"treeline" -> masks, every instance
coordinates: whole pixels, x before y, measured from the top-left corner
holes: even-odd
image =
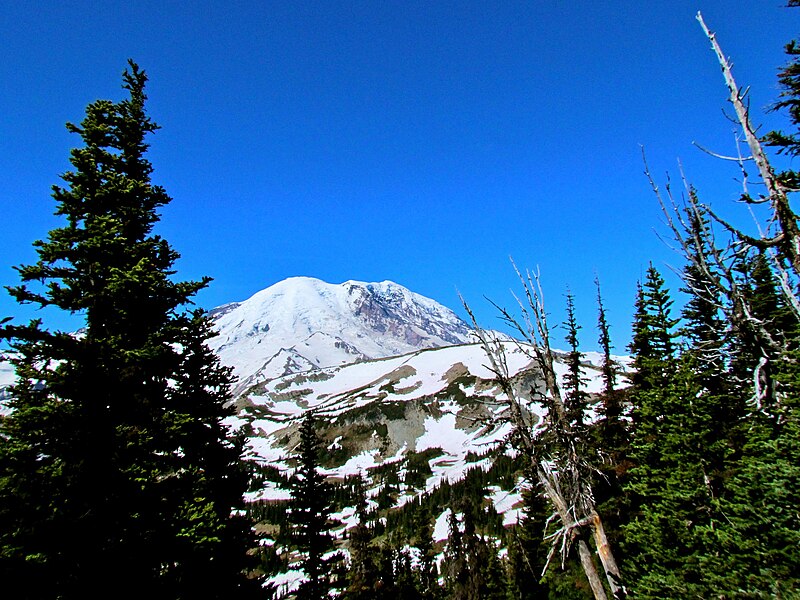
[[[320,475],[320,431],[326,424],[309,412],[303,421],[296,459],[298,467],[287,483],[293,497],[287,502],[256,502],[249,506],[250,515],[271,530],[273,542],[262,553],[263,572],[272,577],[288,571],[303,571],[302,581],[292,595],[298,598],[320,598],[334,596],[345,598],[444,598],[448,597],[505,598],[507,583],[506,568],[498,553],[508,534],[492,503],[485,499],[488,487],[510,478],[515,482],[519,474],[519,465],[503,455],[487,470],[479,466],[469,469],[462,480],[455,482],[443,481],[430,491],[417,494],[398,505],[398,493],[386,499],[385,490],[401,485],[400,470],[404,471],[403,485],[418,478],[409,468],[424,463],[430,476],[429,459],[442,453],[436,449],[407,455],[403,460],[370,468],[365,475],[350,476],[341,482],[328,481]],[[446,544],[434,542],[434,525],[438,516],[448,514],[448,534]],[[335,514],[350,514],[353,510],[356,523],[345,531],[344,524],[331,517]]]

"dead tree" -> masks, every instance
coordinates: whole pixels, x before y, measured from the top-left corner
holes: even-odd
[[[551,549],[542,575],[547,569],[556,552],[560,552],[563,564],[572,546],[576,546],[582,567],[596,599],[607,600],[607,595],[584,534],[591,531],[613,598],[623,598],[625,594],[619,569],[604,530],[602,520],[596,510],[591,481],[594,470],[584,457],[567,416],[554,364],[554,357],[549,341],[549,332],[539,276],[528,271],[524,277],[514,265],[524,291],[524,300],[517,299],[522,318],[522,323],[506,310],[496,305],[505,321],[519,332],[525,342],[502,342],[479,326],[468,305],[464,304],[489,362],[489,366],[505,396],[508,407],[508,419],[513,425],[522,450],[529,459],[532,470],[554,509],[551,519],[560,522],[560,528],[550,536]],[[527,402],[515,385],[506,360],[505,345],[509,343],[514,343],[533,360],[541,377],[543,390],[531,389]],[[530,415],[529,403],[537,401],[548,408],[544,424],[535,424]],[[549,449],[543,439],[550,443]]]
[[[792,191],[785,186],[775,172],[752,124],[746,100],[747,91],[740,90],[733,77],[730,61],[725,57],[715,36],[698,12],[697,19],[709,41],[722,70],[729,97],[750,155],[729,157],[710,152],[713,156],[737,162],[742,172],[743,200],[750,205],[761,204],[769,207],[769,215],[763,225],[756,221],[757,235],[749,235],[714,212],[709,205],[700,202],[694,189],[683,179],[685,195],[681,203],[676,202],[668,182],[663,195],[650,172],[643,152],[645,174],[658,201],[679,251],[700,276],[695,278],[684,278],[687,287],[695,294],[718,308],[724,316],[732,334],[752,342],[757,362],[752,373],[753,402],[757,410],[777,400],[771,365],[784,354],[784,340],[779,339],[771,325],[755,316],[735,269],[736,263],[741,263],[754,251],[763,253],[769,260],[789,310],[800,321],[800,300],[797,293],[800,271],[800,219],[791,207],[788,194]],[[765,194],[755,198],[749,193],[745,161],[753,161],[766,190]],[[719,224],[732,238],[721,244],[715,238],[713,223]]]
[[[676,201],[670,185],[666,185],[663,194],[650,172],[643,152],[644,172],[659,203],[666,222],[680,253],[699,277],[683,277],[685,285],[691,292],[717,308],[723,314],[728,325],[730,334],[752,341],[758,361],[752,373],[753,401],[757,409],[773,401],[774,382],[771,377],[771,363],[783,353],[783,342],[775,336],[769,324],[756,317],[751,309],[748,297],[740,282],[735,269],[736,263],[744,260],[752,248],[746,243],[735,237],[723,245],[718,243],[710,222],[714,215],[707,206],[699,202],[696,192],[684,181],[685,195],[683,204]]]
[[[709,30],[700,12],[696,17],[709,41],[721,67],[731,102],[751,156],[737,158],[746,180],[743,161],[750,160],[755,162],[760,177],[766,189],[766,194],[754,199],[746,190],[742,197],[748,204],[767,204],[772,212],[765,229],[760,227],[757,236],[749,235],[718,216],[705,205],[704,210],[731,233],[742,244],[769,253],[783,293],[796,316],[800,320],[800,303],[796,291],[796,284],[800,275],[800,216],[792,209],[789,199],[789,192],[794,191],[787,188],[775,172],[751,121],[748,107],[746,103],[747,90],[742,91],[737,85],[732,73],[730,61],[724,55],[714,33]]]

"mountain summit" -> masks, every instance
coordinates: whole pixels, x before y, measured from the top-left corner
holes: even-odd
[[[232,367],[238,378],[237,393],[258,382],[293,373],[367,360],[394,356],[423,349],[470,342],[470,328],[453,311],[434,301],[393,282],[367,283],[355,280],[333,285],[311,277],[292,277],[263,290],[243,302],[224,305],[211,311],[219,336],[209,342],[224,364]]]

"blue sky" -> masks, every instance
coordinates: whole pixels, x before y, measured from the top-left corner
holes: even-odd
[[[150,74],[149,111],[163,129],[150,139],[154,177],[173,197],[158,228],[180,252],[179,275],[189,279],[208,274],[216,280],[197,299],[206,308],[243,298],[286,277],[305,274],[331,282],[393,280],[458,310],[457,289],[471,302],[484,326],[497,326],[495,311],[482,297],[510,306],[517,286],[508,256],[524,267],[540,266],[552,322],[562,320],[565,287],[574,291],[587,349],[596,345],[593,277],[601,277],[618,351],[627,343],[635,285],[650,260],[665,270],[681,261],[653,232],[665,232],[642,170],[640,144],[645,145],[653,173],[677,175],[677,158],[704,199],[725,211],[739,194],[736,169],[693,148],[693,140],[722,153],[733,153],[733,125],[722,115],[727,102],[719,67],[693,15],[700,9],[734,63],[739,83],[752,86],[751,106],[764,131],[786,125],[782,115],[761,112],[777,97],[776,71],[784,62],[783,45],[797,33],[800,10],[784,8],[779,1],[561,2],[36,2],[0,1],[4,55],[0,65],[0,285],[18,283],[11,266],[36,260],[30,243],[58,224],[49,190],[68,167],[68,150],[79,141],[65,131],[64,122],[81,120],[86,104],[98,98],[121,99],[120,74],[130,56]],[[31,316],[0,296],[0,315]],[[47,314],[54,326],[69,326],[60,318]]]

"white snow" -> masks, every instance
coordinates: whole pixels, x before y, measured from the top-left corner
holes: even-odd
[[[444,512],[437,517],[434,527],[432,536],[434,542],[442,541],[447,539],[449,534],[449,517],[452,512],[450,508],[446,508]]]
[[[16,379],[13,365],[9,362],[7,357],[1,354],[0,355],[0,389],[12,385]]]
[[[267,583],[274,585],[276,587],[277,597],[281,598],[297,590],[303,581],[305,581],[305,573],[301,570],[290,570],[284,573],[281,573],[270,578]]]
[[[278,376],[287,371],[294,372],[347,364],[363,359],[393,356],[424,348],[467,342],[470,338],[469,329],[454,312],[438,303],[392,282],[372,283],[349,281],[336,285],[308,277],[293,277],[277,283],[240,303],[232,303],[216,310],[215,327],[220,334],[209,342],[224,364],[231,366],[238,377],[240,390],[256,382]],[[370,311],[374,307],[379,307],[380,323]]]
[[[522,495],[517,491],[506,491],[501,489],[497,486],[489,486],[488,491],[492,493],[489,497],[493,503],[496,511],[503,516],[503,523],[506,527],[518,523],[522,516]]]

